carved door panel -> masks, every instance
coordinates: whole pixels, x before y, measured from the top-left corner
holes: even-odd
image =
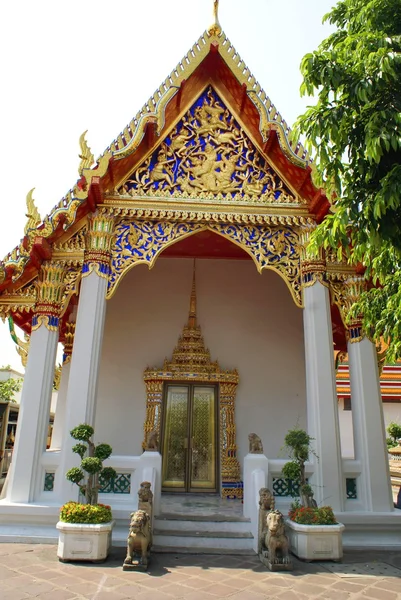
[[[167,385],[164,407],[163,456],[162,485],[164,491],[191,492],[217,492],[216,462],[217,458],[216,405],[216,389],[213,385]]]

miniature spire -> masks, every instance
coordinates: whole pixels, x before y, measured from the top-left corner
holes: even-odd
[[[221,26],[219,22],[218,15],[219,4],[219,0],[213,0],[213,22],[211,26],[208,29],[209,34],[213,35],[217,35],[222,32],[221,31]]]
[[[27,210],[26,216],[28,220],[25,226],[24,230],[25,236],[29,230],[36,229],[39,224],[40,224],[42,220],[33,198],[33,192],[35,188],[32,188],[28,193],[26,198],[26,202]]]
[[[190,306],[188,322],[188,327],[192,329],[196,328],[196,291],[195,268],[195,260],[194,258],[193,273],[193,277],[191,294],[190,301]]]

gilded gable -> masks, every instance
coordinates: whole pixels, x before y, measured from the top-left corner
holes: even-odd
[[[125,197],[177,198],[242,203],[299,205],[300,201],[274,170],[250,140],[242,128],[213,89],[209,87],[198,99],[158,147],[126,180],[118,191],[119,195]]]

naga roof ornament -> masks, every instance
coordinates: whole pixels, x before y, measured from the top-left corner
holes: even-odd
[[[28,220],[25,226],[24,232],[26,236],[32,229],[36,229],[42,221],[40,214],[35,204],[33,197],[33,193],[35,188],[32,188],[28,193],[26,199],[27,212],[26,216]]]
[[[94,161],[94,156],[89,147],[85,138],[86,134],[88,130],[85,130],[81,135],[79,139],[80,149],[81,147],[81,152],[78,157],[81,158],[81,161],[78,168],[78,172],[81,177],[85,169],[89,169],[93,165]]]

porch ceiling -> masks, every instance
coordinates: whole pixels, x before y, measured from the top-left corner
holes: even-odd
[[[203,231],[190,236],[170,246],[163,251],[160,258],[169,258],[173,257],[182,258],[198,258],[248,260],[253,260],[245,251],[235,244],[215,233],[210,231]]]

